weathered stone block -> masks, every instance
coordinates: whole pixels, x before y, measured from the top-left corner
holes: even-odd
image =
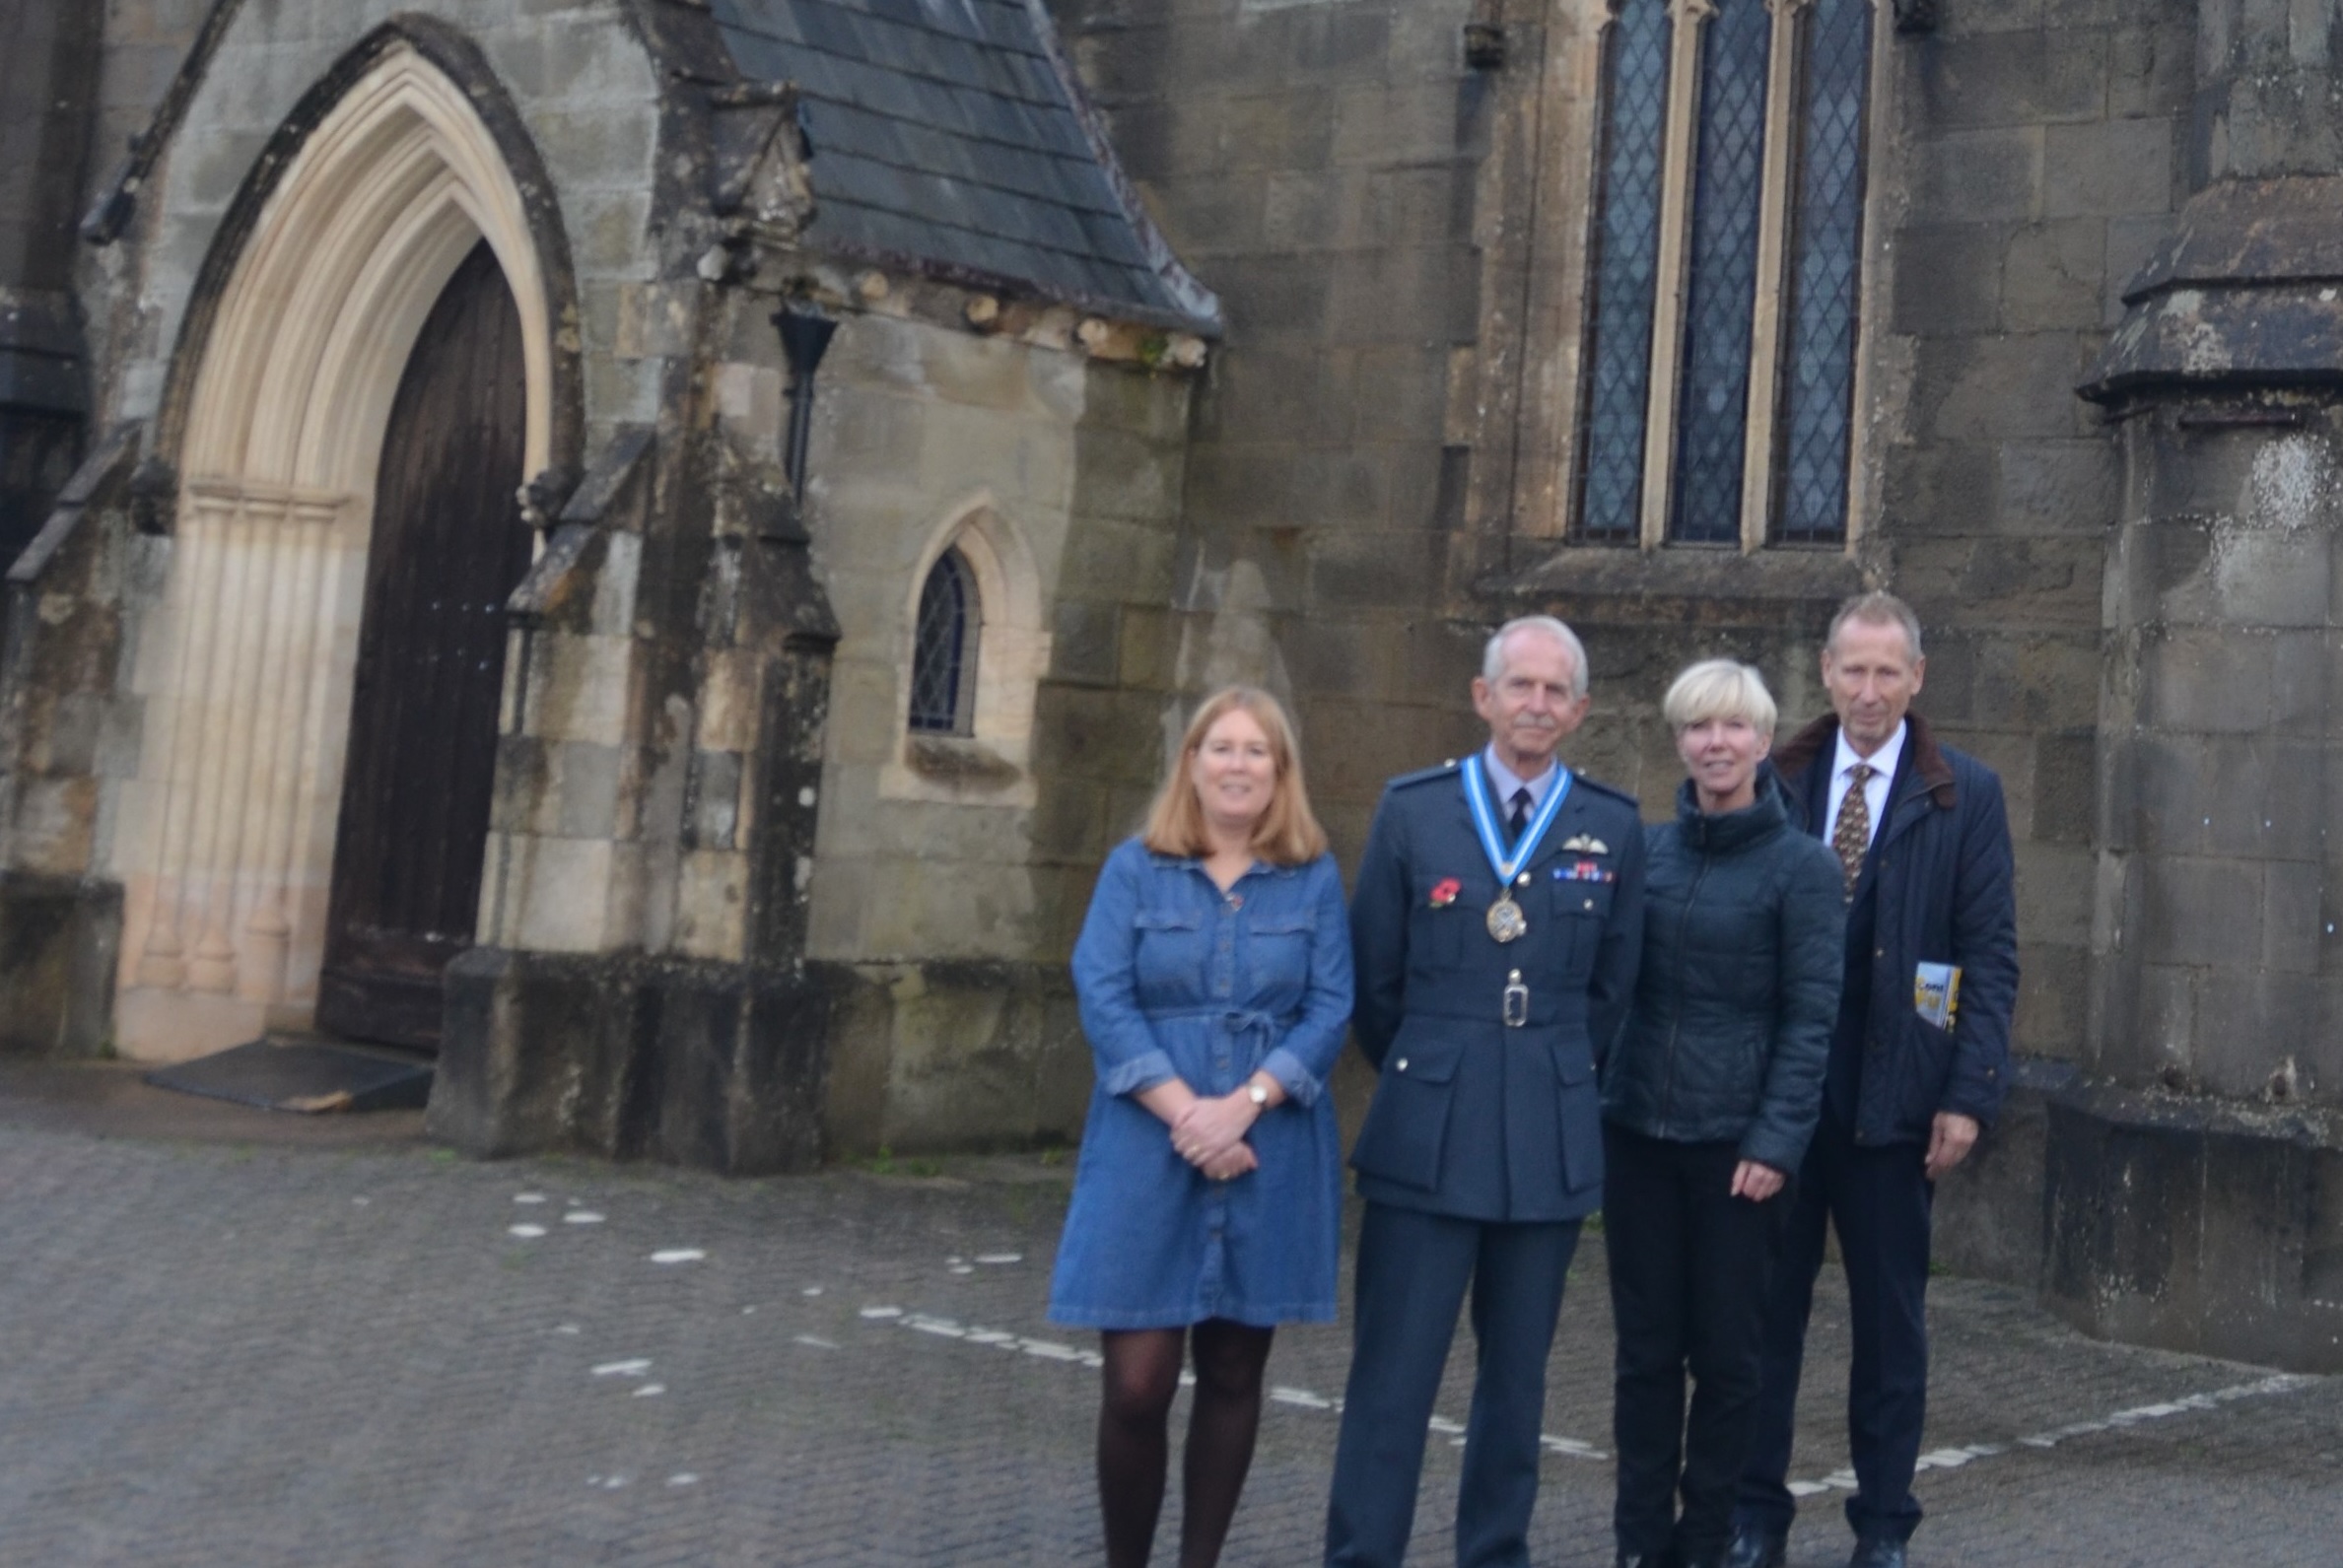
[[[1337,97],[1332,91],[1320,87],[1289,86],[1268,95],[1225,98],[1217,102],[1218,134],[1214,170],[1297,170],[1322,167],[1329,162],[1339,141]],[[1343,133],[1352,130],[1344,111]]]
[[[1916,150],[1913,201],[1915,219],[1931,222],[1981,222],[2031,219],[2036,215],[2042,176],[2042,131],[2030,127],[1962,132],[1929,140]]]
[[[2000,447],[1993,518],[1997,528],[2030,534],[2052,533],[2102,536],[2114,525],[2120,499],[2120,457],[2112,443],[2103,441],[2031,441],[2007,443]]]
[[[740,753],[729,751],[696,751],[693,755],[694,776],[690,805],[689,841],[701,849],[730,851],[739,843],[739,829],[743,813],[744,759]]]
[[[622,1158],[653,1157],[743,1175],[810,1168],[823,1154],[820,1112],[831,997],[820,986],[790,978],[758,976],[735,966],[616,955],[589,957],[518,953],[484,947],[461,956],[448,968],[447,1024],[425,1129],[428,1135],[478,1158],[573,1150]]]
[[[2074,425],[2079,405],[2073,391],[2097,347],[2086,338],[2066,333],[2046,332],[1984,338],[1926,339],[1919,344],[1912,392],[1912,426],[1921,433],[1952,441],[2015,441],[2066,435]]]
[[[2138,116],[2179,116],[2186,113],[2195,84],[2193,16],[2184,15],[2174,20],[2122,28],[2109,34],[2108,116],[2118,120]],[[2151,18],[2129,14],[2120,20],[2146,24]]]
[[[1963,335],[1993,331],[2000,325],[2003,255],[2010,232],[2005,223],[1927,224],[1905,228],[1895,237],[1893,331],[1917,335]]]
[[[1420,601],[1425,585],[1443,579],[1446,541],[1441,535],[1418,532],[1397,533],[1342,533],[1319,534],[1310,541],[1310,602],[1333,613],[1343,607],[1405,606]]]
[[[1918,54],[1922,111],[1930,125],[1947,127],[2021,126],[2098,118],[2103,112],[2108,73],[2107,49],[2102,34],[2043,30],[1942,37]]]
[[[2259,864],[2194,857],[2159,856],[2141,867],[2144,922],[2137,936],[2141,952],[2152,962],[2238,969],[2257,965],[2262,952],[2263,876]]]
[[[1122,639],[1120,604],[1085,600],[1063,600],[1055,607],[1050,678],[1074,684],[1111,687],[1118,684]]]
[[[2174,123],[2169,119],[2132,119],[2077,125],[2051,125],[2045,132],[2041,209],[2046,217],[2132,215],[2170,210],[2175,203]]]
[[[1177,447],[1115,430],[1083,425],[1075,431],[1072,512],[1084,519],[1113,517],[1167,524],[1177,519],[1181,490],[1182,456]]]
[[[1232,335],[1248,346],[1291,338],[1315,339],[1324,331],[1327,319],[1331,274],[1343,264],[1323,257],[1280,254],[1249,254],[1226,258],[1212,267],[1214,285],[1224,303]]]
[[[113,987],[121,942],[122,899],[121,886],[108,880],[50,877],[0,870],[0,1053],[72,1057],[97,1057],[111,1047]]]
[[[2088,330],[2102,321],[2107,281],[2103,275],[2106,253],[2105,219],[2094,217],[2054,220],[2018,229],[2010,238],[2002,279],[2002,322],[2011,332]]]
[[[557,831],[563,837],[586,839],[614,837],[617,823],[622,766],[622,748],[603,744],[571,742],[557,746],[560,806]]]

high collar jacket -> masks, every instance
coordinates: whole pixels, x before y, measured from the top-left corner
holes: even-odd
[[[1509,944],[1496,941],[1485,919],[1501,890],[1474,828],[1457,763],[1395,780],[1383,794],[1362,859],[1350,914],[1357,999],[1353,1032],[1381,1078],[1351,1158],[1362,1196],[1380,1203],[1484,1221],[1556,1221],[1580,1218],[1599,1206],[1603,1163],[1596,1064],[1619,1034],[1633,988],[1641,948],[1644,844],[1637,806],[1629,797],[1578,776],[1532,858],[1505,889],[1526,915],[1528,932]],[[1515,1025],[1505,1022],[1507,986],[1518,985]]]
[[[1869,1011],[1863,1021],[1854,1138],[1865,1145],[1925,1141],[1938,1112],[1956,1113],[1991,1125],[2007,1090],[2012,1017],[2019,980],[2014,906],[2014,855],[2000,780],[1987,766],[1935,739],[1925,719],[1911,713],[1904,758],[1891,786],[1889,805],[1864,863],[1854,897],[1876,899],[1876,933],[1871,954],[1849,954],[1848,963],[1869,963]],[[1833,716],[1803,728],[1774,757],[1802,830],[1826,839],[1827,790],[1839,728]],[[1941,1029],[1919,1016],[1914,1007],[1915,968],[1922,962],[1957,965],[1963,972],[1954,1029]]]

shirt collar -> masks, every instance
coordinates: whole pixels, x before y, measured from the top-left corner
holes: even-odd
[[[1833,779],[1842,778],[1857,764],[1869,765],[1881,778],[1893,780],[1908,733],[1908,720],[1901,720],[1884,745],[1871,757],[1865,758],[1856,753],[1848,741],[1842,724],[1837,732]]]
[[[1499,761],[1492,743],[1484,748],[1482,756],[1496,806],[1501,811],[1508,807],[1514,792],[1526,786],[1531,792],[1533,810],[1543,805],[1546,797],[1560,777],[1559,762],[1551,762],[1542,775],[1534,780],[1523,780]]]

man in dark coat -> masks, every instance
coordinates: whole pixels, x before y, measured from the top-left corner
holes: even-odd
[[[1835,714],[1809,726],[1776,754],[1776,764],[1806,826],[1839,854],[1847,887],[1846,975],[1826,1071],[1823,1115],[1800,1171],[1790,1224],[1768,1301],[1757,1435],[1744,1471],[1729,1568],[1779,1568],[1796,1506],[1786,1484],[1805,1333],[1827,1225],[1836,1228],[1847,1277],[1854,1338],[1848,1405],[1850,1454],[1858,1487],[1845,1512],[1857,1538],[1849,1568],[1901,1568],[1922,1511],[1911,1490],[1923,1426],[1927,1372],[1924,1311],[1934,1183],[1964,1158],[2004,1098],[2017,976],[2012,844],[1999,779],[1981,763],[1936,740],[1910,705],[1925,677],[1919,626],[1909,607],[1888,593],[1851,599],[1834,618],[1821,660]]]
[[[1509,623],[1489,642],[1473,697],[1491,738],[1480,755],[1396,780],[1385,790],[1362,860],[1351,915],[1358,991],[1352,1027],[1381,1079],[1351,1160],[1367,1206],[1357,1256],[1354,1347],[1330,1502],[1326,1562],[1336,1568],[1399,1568],[1411,1534],[1426,1429],[1467,1287],[1480,1356],[1455,1531],[1460,1568],[1523,1568],[1539,1477],[1546,1363],[1581,1220],[1599,1205],[1603,1171],[1597,1064],[1623,1022],[1641,950],[1643,837],[1634,800],[1563,769],[1554,754],[1589,707],[1583,648],[1561,622],[1537,616]]]

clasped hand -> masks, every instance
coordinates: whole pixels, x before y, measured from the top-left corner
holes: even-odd
[[[1240,1093],[1227,1096],[1196,1098],[1170,1122],[1170,1137],[1176,1151],[1210,1180],[1226,1181],[1259,1168],[1254,1149],[1244,1140],[1260,1112],[1246,1095]]]

